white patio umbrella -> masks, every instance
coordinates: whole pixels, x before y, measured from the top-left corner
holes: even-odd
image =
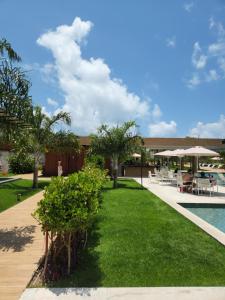
[[[137,153],[133,153],[131,156],[135,158],[141,158],[141,155]]]
[[[156,156],[167,156],[165,157],[173,156],[172,153],[174,151],[167,150],[153,154]]]
[[[206,156],[219,156],[219,153],[216,152],[200,146],[195,146],[197,147],[194,147],[184,150],[184,155],[188,156],[192,156],[197,158],[197,169],[198,167],[198,161],[199,157]]]

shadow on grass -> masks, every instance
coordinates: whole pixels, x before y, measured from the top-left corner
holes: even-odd
[[[0,250],[5,251],[13,250],[14,252],[18,252],[23,251],[25,246],[28,244],[34,243],[33,242],[34,235],[33,234],[35,231],[36,226],[34,225],[29,225],[31,226],[19,227],[15,227],[11,229],[0,229]]]
[[[78,250],[78,258],[75,270],[73,272],[70,276],[53,283],[49,285],[51,291],[58,296],[61,295],[66,294],[72,289],[65,290],[60,288],[65,287],[71,287],[71,286],[76,288],[76,295],[85,296],[90,296],[95,287],[99,287],[102,285],[101,283],[104,278],[104,275],[100,268],[99,255],[98,247],[100,243],[100,236],[99,229],[102,218],[99,215],[95,220],[93,226],[89,232],[88,239],[86,247]]]
[[[116,188],[110,187],[104,187],[103,191],[113,190],[117,191],[115,190],[122,188],[120,189],[136,190],[146,190],[146,188],[141,186],[142,185],[134,186],[130,186],[126,183],[123,183],[119,182],[118,181],[117,186]]]
[[[2,183],[0,186],[0,190],[5,190],[3,189],[10,190],[18,190],[18,192],[21,191],[26,193],[27,192],[34,191],[40,189],[44,189],[44,187],[49,185],[50,182],[46,181],[41,182],[41,180],[38,184],[38,188],[37,189],[33,189],[32,187],[32,183],[30,180],[30,186],[24,185],[21,182],[21,180],[17,180],[12,182],[6,183]],[[23,180],[22,178],[22,180],[26,182],[26,180]]]

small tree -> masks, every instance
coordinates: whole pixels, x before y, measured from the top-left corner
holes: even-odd
[[[49,247],[48,246],[48,234],[50,231],[50,235],[52,238],[52,247],[58,254],[65,246],[67,250],[67,272],[69,275],[71,268],[71,254],[74,249],[76,240],[77,233],[87,229],[98,211],[101,197],[101,192],[105,179],[105,172],[99,169],[93,168],[85,168],[85,169],[66,178],[60,177],[53,178],[50,184],[45,190],[44,197],[38,204],[38,208],[34,214],[35,218],[39,221],[45,234],[46,239],[45,262],[43,271],[43,275],[45,275],[47,264]]]
[[[97,134],[91,136],[91,149],[92,153],[104,156],[106,158],[110,158],[112,163],[112,173],[114,184],[113,183],[114,189],[117,185],[118,167],[119,162],[123,161],[128,156],[134,152],[136,148],[140,146],[142,142],[142,140],[140,136],[136,134],[135,130],[137,126],[134,121],[128,121],[130,122],[125,122],[122,126],[118,126],[109,128],[107,125],[102,125],[98,130]]]
[[[37,107],[34,108],[34,112],[32,117],[31,120],[31,125],[32,127],[30,131],[32,142],[31,146],[33,150],[34,160],[34,169],[33,184],[33,188],[37,188],[38,182],[38,169],[39,163],[41,156],[45,151],[46,147],[49,143],[49,139],[52,135],[53,128],[57,123],[61,121],[67,124],[68,125],[70,125],[71,121],[70,115],[68,113],[64,112],[60,112],[52,117],[48,117],[47,115],[42,112],[41,108],[37,106]]]

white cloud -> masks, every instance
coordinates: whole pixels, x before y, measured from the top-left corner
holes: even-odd
[[[79,134],[86,134],[96,130],[101,123],[115,124],[132,119],[144,118],[149,115],[150,109],[148,101],[142,99],[137,95],[130,92],[122,81],[116,78],[112,78],[109,66],[100,58],[94,58],[86,59],[82,57],[82,52],[81,45],[85,40],[93,25],[90,21],[83,21],[79,18],[75,18],[71,26],[63,25],[58,27],[53,31],[49,31],[40,36],[37,41],[38,44],[50,50],[54,57],[54,66],[46,67],[46,70],[55,70],[60,87],[65,96],[65,102],[62,109],[71,113],[72,119],[72,126]]]
[[[190,136],[206,138],[224,138],[225,136],[225,116],[223,115],[221,115],[218,121],[210,123],[208,123],[198,122],[195,128],[192,128],[190,131]]]
[[[184,5],[184,9],[189,13],[190,13],[194,6],[194,3],[192,2],[188,2],[190,3],[185,3]]]
[[[207,56],[203,54],[202,55],[202,50],[198,42],[195,42],[193,49],[192,59],[192,63],[196,69],[201,69],[205,67],[206,65],[207,60]]]
[[[186,80],[186,82],[188,87],[191,88],[195,87],[200,84],[215,81],[220,80],[225,78],[225,30],[222,23],[216,22],[212,16],[209,20],[209,28],[212,33],[216,36],[216,40],[212,43],[204,47],[206,53],[203,53],[202,49],[199,44],[199,42],[195,42],[193,49],[192,58],[192,63],[196,71],[190,80]],[[209,68],[209,65],[214,67],[211,69],[207,68],[207,64]],[[206,63],[209,62],[209,64]]]
[[[219,67],[223,73],[224,76],[225,74],[225,57],[219,57],[218,59],[218,63]]]
[[[219,41],[221,42],[214,43],[209,45],[208,50],[209,54],[213,56],[216,56],[225,55],[225,41]]]
[[[198,74],[196,73],[194,73],[191,78],[191,80],[190,78],[187,82],[187,86],[192,89],[199,85],[201,82],[201,81]]]
[[[176,47],[176,37],[174,36],[166,39],[166,43],[167,47],[174,48]]]
[[[170,121],[169,123],[162,121],[154,124],[150,124],[149,127],[149,135],[152,137],[170,137],[175,135],[177,130],[177,125],[174,121]]]
[[[43,113],[49,117],[49,119],[52,115],[52,113],[48,111],[47,110],[45,106],[43,106],[41,107],[42,113]]]
[[[156,121],[160,119],[162,115],[161,109],[160,108],[158,104],[155,104],[153,108],[152,113],[153,120],[157,120]]]
[[[209,70],[208,74],[206,74],[206,81],[209,82],[218,80],[220,77],[217,72],[216,70],[212,69],[213,70]]]
[[[51,106],[57,107],[58,106],[58,102],[55,100],[51,98],[47,98],[47,103]]]

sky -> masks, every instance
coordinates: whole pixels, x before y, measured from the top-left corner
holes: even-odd
[[[169,0],[65,0],[41,0],[37,1],[23,0],[0,0],[0,36],[7,39],[22,58],[22,66],[32,83],[30,93],[35,104],[40,105],[45,113],[52,115],[62,110],[70,112],[72,120],[71,130],[80,135],[86,135],[96,131],[101,124],[117,125],[129,120],[135,120],[142,135],[146,137],[183,137],[187,136],[217,138],[225,138],[225,0]]]

